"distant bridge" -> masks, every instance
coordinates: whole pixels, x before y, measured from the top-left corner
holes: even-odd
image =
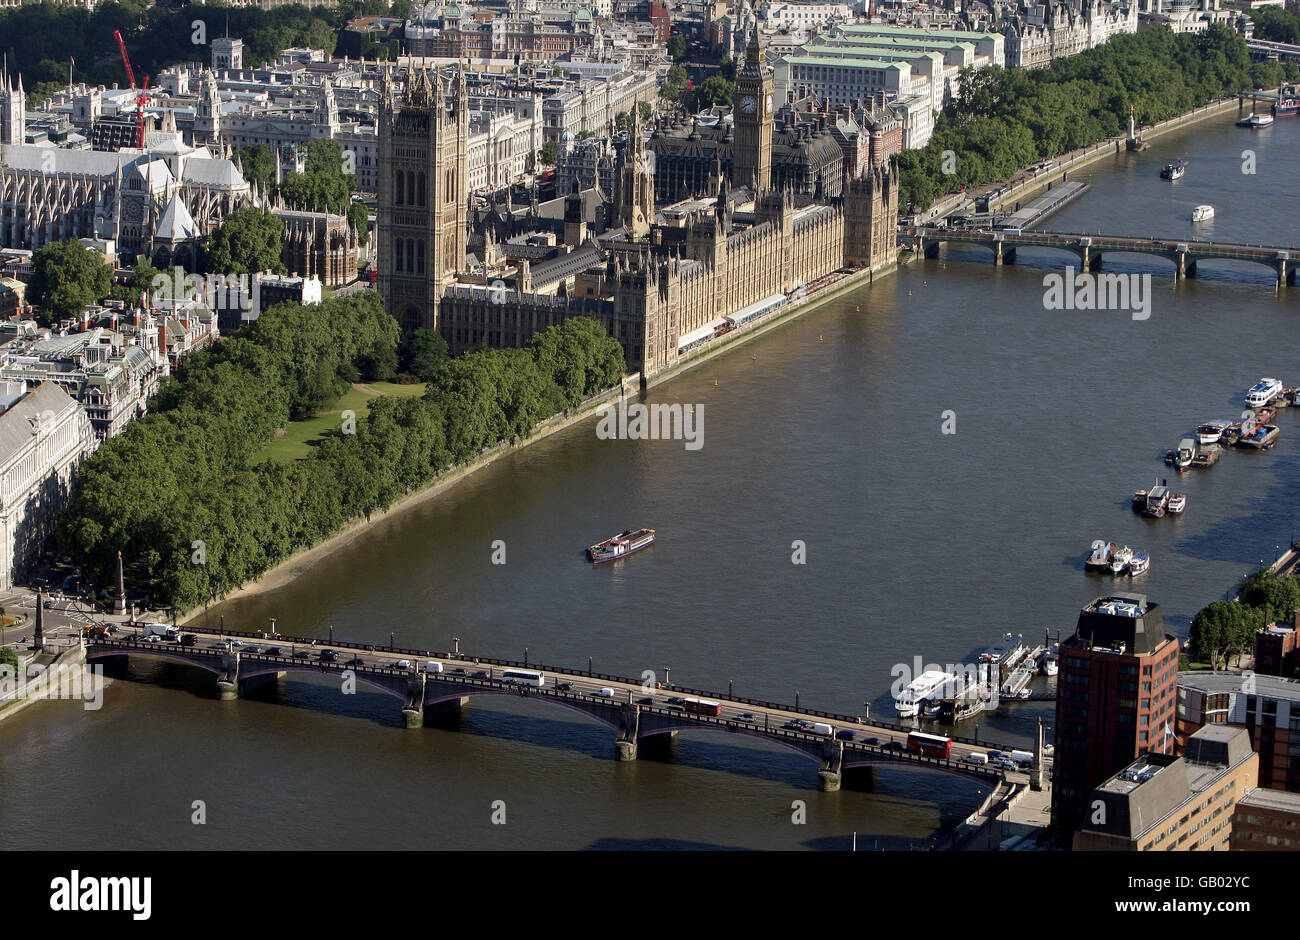
[[[1100,270],[1104,253],[1122,252],[1147,255],[1165,259],[1173,263],[1176,278],[1195,277],[1200,262],[1218,259],[1251,262],[1263,265],[1274,271],[1278,285],[1295,285],[1297,268],[1290,262],[1300,258],[1300,249],[1176,239],[1143,238],[1099,234],[1093,235],[1031,231],[1014,234],[1004,231],[967,231],[920,227],[913,234],[916,250],[928,258],[937,258],[944,243],[985,245],[993,251],[995,264],[1014,263],[1018,249],[1026,247],[1049,248],[1069,252],[1079,259],[1081,270]]]
[[[1300,46],[1257,39],[1246,40],[1248,51],[1252,58],[1259,60],[1268,59],[1283,61],[1293,60],[1300,61]]]
[[[347,677],[400,700],[406,728],[422,727],[426,714],[439,715],[457,711],[474,695],[503,695],[531,698],[569,708],[606,725],[616,733],[615,754],[618,760],[636,760],[641,745],[685,730],[704,729],[744,734],[775,742],[819,763],[819,789],[838,791],[844,769],[892,765],[952,774],[1002,789],[1007,781],[1001,769],[962,760],[969,753],[996,747],[1008,753],[1013,747],[953,736],[952,757],[938,758],[909,752],[904,748],[908,729],[885,722],[656,683],[652,689],[636,679],[530,663],[471,657],[461,652],[441,653],[421,650],[379,649],[369,645],[278,637],[267,641],[259,634],[190,630],[200,639],[196,646],[183,646],[177,641],[146,642],[142,636],[97,636],[84,640],[87,661],[136,656],[162,659],[193,666],[215,674],[219,699],[232,701],[244,692],[292,672]],[[515,668],[544,672],[546,684],[540,688],[519,685],[502,677],[503,670]],[[697,697],[719,705],[718,716],[684,711],[682,696]],[[789,725],[796,720],[829,724],[834,733],[827,735]],[[443,672],[426,672],[424,665],[429,659],[443,663]],[[327,648],[341,651],[337,661],[327,661],[319,655]],[[248,641],[231,649],[218,648],[222,642],[241,637]],[[852,731],[852,740],[836,735]]]

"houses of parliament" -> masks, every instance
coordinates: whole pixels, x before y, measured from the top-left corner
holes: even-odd
[[[629,370],[649,376],[672,366],[690,343],[685,338],[745,307],[789,294],[834,271],[883,270],[895,265],[898,186],[887,156],[854,172],[834,197],[772,187],[773,79],[753,36],[733,100],[734,144],[729,167],[714,163],[706,196],[656,205],[653,162],[636,109],[619,156],[612,194],[595,189],[561,194],[552,205],[478,213],[465,184],[467,101],[463,76],[412,72],[400,100],[387,85],[381,102],[378,231],[378,286],[387,308],[404,329],[436,328],[456,355],[482,346],[523,347],[533,335],[574,315],[595,318],[622,344]],[[482,216],[494,221],[486,230],[474,221]]]

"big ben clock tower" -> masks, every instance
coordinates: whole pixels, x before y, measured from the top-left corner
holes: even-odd
[[[748,186],[756,192],[768,189],[771,184],[771,152],[774,121],[773,81],[764,64],[756,27],[751,33],[744,66],[737,80],[733,114],[734,126],[734,144],[732,182],[734,186]]]

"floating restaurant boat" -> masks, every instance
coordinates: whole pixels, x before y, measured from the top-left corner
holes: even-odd
[[[895,707],[900,717],[916,717],[920,712],[924,703],[944,687],[952,677],[947,672],[940,670],[929,670],[923,672],[904,688],[895,697]]]
[[[625,556],[649,546],[655,541],[655,530],[647,528],[636,530],[629,530],[591,546],[587,550],[588,558],[595,564],[611,561]]]
[[[1260,128],[1269,126],[1274,123],[1274,117],[1270,114],[1252,113],[1247,117],[1235,123],[1237,127]]]
[[[1148,553],[1134,553],[1129,563],[1129,575],[1135,575],[1140,574],[1148,570],[1150,562],[1150,558]]]
[[[1214,207],[1210,205],[1199,205],[1193,208],[1191,219],[1192,222],[1198,222],[1209,221],[1213,219],[1215,215]]]
[[[1160,172],[1161,178],[1171,180],[1171,181],[1180,179],[1185,173],[1187,164],[1186,161],[1176,160],[1164,166]]]
[[[1135,553],[1129,547],[1124,546],[1113,553],[1110,560],[1109,567],[1111,575],[1121,575],[1128,569],[1129,565]]]
[[[1243,433],[1236,443],[1238,448],[1265,450],[1274,446],[1280,434],[1279,427],[1272,425],[1258,425],[1248,432]]]
[[[1215,420],[1199,425],[1196,430],[1199,442],[1206,445],[1218,443],[1226,429],[1233,423],[1225,420]]]
[[[1090,553],[1085,562],[1085,569],[1095,571],[1109,571],[1112,555],[1116,547],[1114,543],[1102,540],[1095,540],[1091,546]]]
[[[1271,110],[1274,117],[1293,116],[1300,113],[1300,96],[1295,85],[1286,85],[1281,88],[1278,100],[1273,105]]]
[[[1180,514],[1185,510],[1186,504],[1186,495],[1182,493],[1175,493],[1170,496],[1167,508],[1167,512],[1171,514]]]

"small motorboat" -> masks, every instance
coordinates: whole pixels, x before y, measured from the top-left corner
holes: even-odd
[[[1171,514],[1180,514],[1185,510],[1186,502],[1186,495],[1182,493],[1173,493],[1170,498],[1167,507],[1167,512]]]
[[[1231,422],[1224,420],[1215,420],[1199,425],[1196,430],[1199,442],[1206,445],[1219,443],[1224,431],[1230,426]]]
[[[1193,208],[1191,219],[1192,222],[1201,222],[1213,220],[1215,213],[1213,205],[1199,205]]]
[[[1236,126],[1241,127],[1245,127],[1254,129],[1271,126],[1275,120],[1272,114],[1263,114],[1254,112],[1247,117],[1236,122]]]
[[[1140,574],[1148,570],[1150,562],[1149,553],[1134,553],[1129,563],[1129,575],[1135,575]]]
[[[1129,547],[1125,546],[1112,554],[1109,566],[1110,572],[1114,575],[1120,575],[1124,573],[1133,559],[1134,553]]]

